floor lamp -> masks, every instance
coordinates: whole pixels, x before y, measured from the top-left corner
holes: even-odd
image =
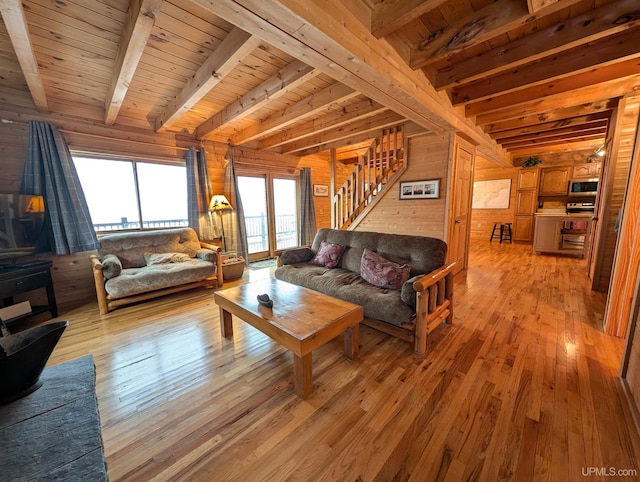
[[[222,215],[222,210],[228,210],[233,209],[230,203],[224,195],[214,195],[211,199],[209,206],[209,211],[215,211],[220,217],[221,226],[222,230],[222,235],[223,249],[226,253],[226,243],[224,231],[224,225]]]

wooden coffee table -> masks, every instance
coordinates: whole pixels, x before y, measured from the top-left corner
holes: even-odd
[[[359,324],[363,318],[363,307],[328,296],[318,292],[273,278],[269,278],[214,292],[215,301],[219,306],[222,337],[233,337],[232,314],[253,326],[292,352],[294,357],[294,383],[295,393],[301,398],[305,398],[313,392],[312,375],[312,351],[344,333],[344,353],[348,359],[357,359],[359,349]],[[266,308],[258,304],[257,295],[268,293],[273,302],[273,308]]]

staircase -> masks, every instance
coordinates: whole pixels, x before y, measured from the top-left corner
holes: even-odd
[[[404,138],[402,127],[396,126],[382,131],[381,135],[374,140],[365,153],[361,155],[352,172],[342,186],[332,197],[332,224],[334,229],[353,229],[365,218],[367,213],[379,202],[383,194],[406,169],[406,163],[404,157]]]

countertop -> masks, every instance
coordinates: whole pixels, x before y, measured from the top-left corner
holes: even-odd
[[[536,216],[541,217],[546,217],[569,218],[573,218],[590,219],[594,217],[594,213],[568,213],[570,214],[564,213],[535,213]]]

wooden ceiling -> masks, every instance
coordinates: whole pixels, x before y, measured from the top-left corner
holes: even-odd
[[[385,128],[409,121],[411,127],[436,133],[463,129],[481,145],[515,158],[557,150],[595,149],[603,142],[609,116],[618,98],[640,89],[640,7],[637,0],[382,0],[22,0],[0,0],[3,23],[0,27],[1,110],[19,109],[84,118],[96,123],[167,132],[304,156],[343,146],[350,152]],[[395,68],[363,68],[353,59],[366,60],[368,67],[387,58]],[[31,104],[8,107],[21,91],[30,93]],[[318,19],[318,10],[337,24]],[[407,87],[396,87],[407,78]],[[293,26],[300,19],[303,29]]]

